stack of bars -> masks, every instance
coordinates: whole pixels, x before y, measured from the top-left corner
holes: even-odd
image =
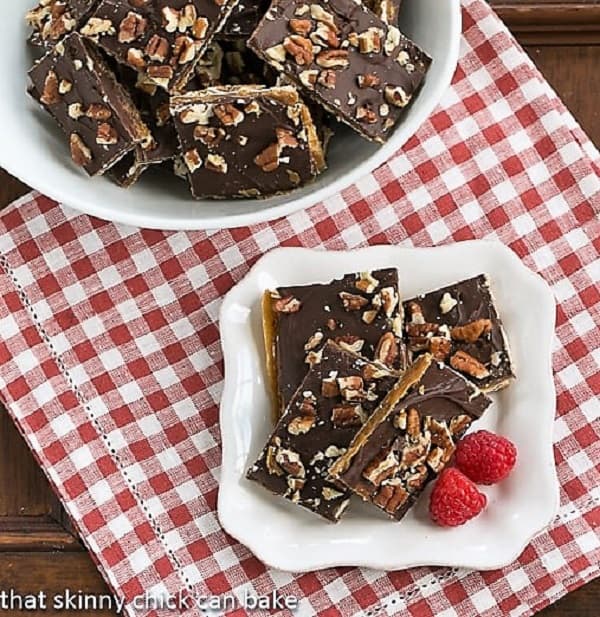
[[[46,52],[30,69],[30,94],[50,113],[68,138],[73,162],[92,176],[106,173],[124,188],[133,185],[149,167],[161,165],[187,181],[195,198],[259,198],[288,192],[311,181],[326,168],[326,152],[334,117],[371,141],[385,142],[422,83],[432,60],[397,29],[400,0],[365,0],[365,4],[351,0],[320,0],[312,5],[302,0],[274,0],[270,6],[261,0],[43,0],[26,15],[34,31],[29,41]]]
[[[266,292],[263,301],[263,321],[268,373],[278,420],[261,454],[246,475],[252,481],[336,523],[349,505],[352,493],[380,508],[393,519],[400,521],[426,487],[450,463],[457,444],[473,421],[481,417],[492,401],[486,394],[508,386],[514,375],[508,344],[487,276],[483,274],[418,296],[402,302],[395,268],[347,275],[330,283],[281,288]]]

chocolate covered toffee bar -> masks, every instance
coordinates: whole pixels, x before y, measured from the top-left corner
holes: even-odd
[[[193,194],[196,198],[261,197],[286,192],[313,179],[325,166],[323,151],[308,109],[301,100],[294,87],[223,86],[171,97],[171,108]]]
[[[436,359],[445,361],[476,383],[479,388],[485,391],[494,391],[507,386],[514,377],[514,373],[507,341],[491,292],[488,278],[484,274],[453,284],[419,296],[405,303],[407,340],[409,353],[414,356],[425,351],[432,353]]]
[[[346,451],[331,467],[330,474],[363,499],[374,504],[396,520],[400,520],[415,502],[428,483],[440,473],[450,460],[454,452],[456,443],[474,420],[480,417],[491,403],[490,399],[457,373],[427,354],[419,358],[406,372],[359,431]]]
[[[149,2],[136,0],[102,0],[81,30],[82,34],[91,38],[105,51],[120,62],[128,65],[144,75],[160,87],[172,92],[182,89],[191,77],[196,63],[213,38],[214,34],[226,19],[237,0],[178,0]]]
[[[351,492],[328,478],[328,469],[339,455],[343,453],[359,428],[396,381],[398,375],[384,366],[370,362],[343,349],[329,341],[323,350],[321,363],[312,367],[291,400],[289,406],[277,425],[257,461],[246,474],[248,478],[261,484],[269,490],[332,521],[337,521],[347,506]]]
[[[404,356],[401,342],[402,330],[402,319],[397,270],[391,268],[347,275],[330,283],[280,287],[275,290],[265,292],[263,299],[263,323],[267,361],[267,370],[277,407],[281,411],[288,403],[309,367],[318,363],[323,346],[330,338],[349,350],[397,369],[404,368]]]
[[[90,43],[74,32],[60,42],[39,61],[29,72],[32,84],[30,92],[56,120],[68,137],[73,161],[92,175],[102,174],[137,146],[148,147],[152,142],[151,134],[125,89],[118,83],[104,61]]]
[[[430,65],[430,58],[394,26],[386,24],[362,4],[353,0],[330,0],[312,4],[301,0],[274,0],[248,43],[249,47],[265,60],[288,76],[310,96],[363,136],[374,141],[384,142],[421,84]]]

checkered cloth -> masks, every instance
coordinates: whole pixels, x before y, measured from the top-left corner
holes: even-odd
[[[484,1],[464,0],[464,28],[460,64],[452,86],[441,105],[404,148],[379,169],[324,203],[269,224],[217,232],[167,233],[116,225],[78,214],[32,192],[0,215],[0,391],[9,411],[54,486],[110,587],[128,602],[127,614],[137,616],[174,614],[134,608],[133,599],[140,594],[266,594],[274,590],[301,598],[298,615],[327,617],[357,615],[529,615],[600,573],[600,399],[600,221],[600,155]],[[299,575],[270,570],[221,529],[215,514],[220,460],[220,439],[217,410],[222,388],[223,367],[216,319],[223,294],[246,274],[250,265],[264,252],[279,245],[343,249],[379,243],[425,246],[474,238],[497,239],[507,244],[552,286],[558,305],[554,363],[558,410],[555,428],[555,453],[561,487],[561,508],[550,529],[539,535],[513,564],[497,572],[422,568],[390,573],[356,568],[340,568]],[[190,616],[203,613],[192,608],[179,614]]]

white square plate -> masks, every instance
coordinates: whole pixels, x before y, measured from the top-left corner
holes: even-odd
[[[555,300],[546,282],[526,268],[512,251],[498,243],[474,241],[436,248],[406,248],[379,246],[347,252],[327,252],[296,248],[280,248],[265,255],[227,296],[221,308],[220,325],[225,362],[225,383],[220,412],[223,452],[218,508],[219,518],[224,528],[269,566],[295,572],[350,565],[390,570],[422,565],[439,565],[491,570],[508,564],[518,556],[532,537],[548,525],[558,508],[558,488],[552,445],[555,397],[551,358],[555,318]],[[403,299],[484,272],[490,275],[493,290],[514,357],[518,379],[505,390],[492,395],[493,404],[472,429],[485,428],[508,437],[518,446],[518,464],[509,478],[498,485],[480,488],[488,496],[488,508],[479,516],[460,528],[440,528],[430,521],[427,512],[428,490],[399,524],[389,520],[355,498],[343,520],[335,525],[272,494],[243,476],[258,455],[272,430],[270,403],[265,374],[260,303],[263,290],[277,286],[325,282],[349,272],[371,270],[385,267],[398,267]]]

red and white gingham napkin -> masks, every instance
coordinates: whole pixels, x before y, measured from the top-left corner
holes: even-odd
[[[174,613],[136,609],[132,601],[140,594],[268,594],[274,590],[301,598],[298,614],[328,616],[407,614],[418,616],[529,615],[600,573],[600,400],[600,199],[600,155],[484,1],[464,0],[464,32],[459,70],[441,105],[404,148],[374,173],[325,202],[271,224],[207,233],[163,233],[115,225],[76,213],[32,192],[0,215],[0,391],[6,405],[64,503],[109,585],[128,602],[127,613],[136,617]],[[509,246],[551,285],[558,303],[554,364],[558,403],[554,449],[561,486],[561,509],[549,530],[536,537],[516,562],[500,571],[484,573],[459,569],[421,568],[388,573],[352,567],[299,575],[270,570],[221,530],[215,512],[220,460],[220,438],[217,414],[223,376],[217,317],[222,295],[242,278],[259,255],[276,246],[291,245],[337,249],[380,243],[425,246],[474,238],[496,238]],[[202,611],[190,608],[178,614],[201,615]]]

